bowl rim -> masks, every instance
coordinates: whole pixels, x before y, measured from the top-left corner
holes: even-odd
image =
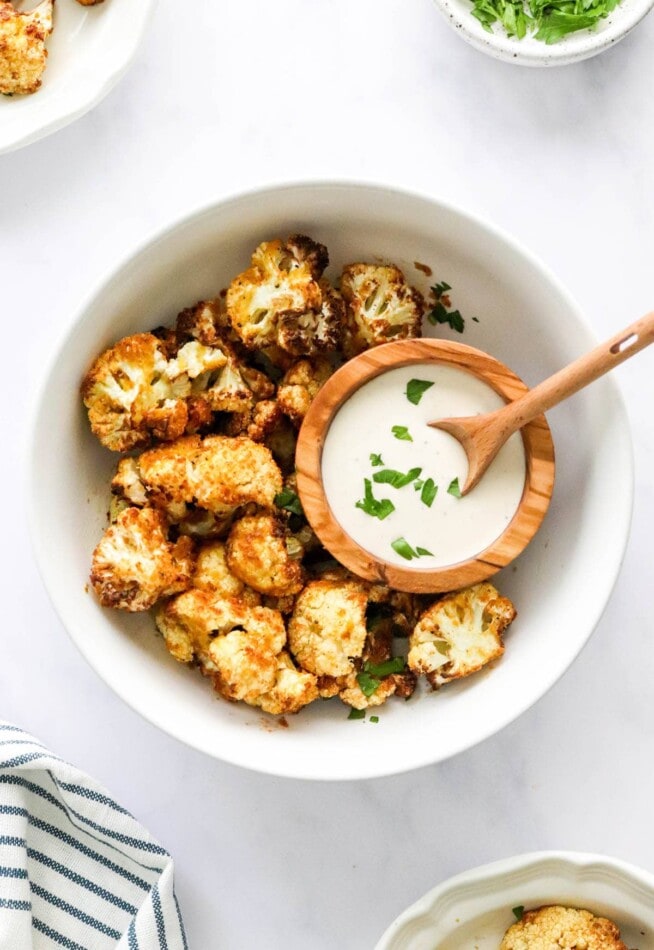
[[[57,97],[54,102],[54,114],[42,124],[30,122],[28,115],[23,122],[21,116],[17,121],[18,129],[24,129],[11,137],[11,129],[6,141],[0,133],[0,155],[7,154],[34,143],[71,124],[96,107],[120,81],[132,66],[152,18],[158,0],[141,0],[129,21],[130,29],[125,31],[124,40],[121,44],[123,54],[118,64],[113,63],[108,73],[93,74],[91,83],[80,83],[75,86],[69,86],[63,99]],[[44,102],[43,108],[38,110],[48,112],[47,106]],[[93,15],[91,10],[87,10],[87,15]],[[39,96],[39,90],[32,95]],[[37,98],[36,104],[41,105]]]
[[[501,731],[521,716],[549,691],[574,662],[594,631],[607,605],[619,575],[630,534],[634,491],[634,452],[630,429],[625,425],[625,465],[629,473],[620,496],[626,514],[622,541],[612,551],[611,580],[590,611],[586,635],[568,656],[565,665],[550,676],[539,690],[502,717],[498,724],[484,724],[473,742],[466,741],[436,759],[425,744],[423,753],[399,767],[379,757],[375,765],[351,774],[306,772],[299,761],[294,769],[268,764],[262,769],[237,747],[219,755],[196,735],[190,737],[173,724],[162,724],[153,709],[140,705],[138,697],[123,689],[120,677],[107,678],[86,647],[84,639],[73,633],[66,621],[69,611],[52,577],[45,553],[45,534],[39,524],[40,458],[36,437],[42,406],[48,398],[49,384],[62,351],[74,336],[79,325],[90,319],[89,312],[123,272],[144,254],[175,233],[221,209],[274,192],[297,191],[365,190],[380,197],[390,195],[432,205],[434,210],[457,215],[489,235],[532,266],[554,286],[588,336],[595,340],[592,328],[570,293],[539,258],[507,233],[475,213],[458,205],[424,193],[377,182],[335,178],[271,183],[200,204],[190,211],[153,230],[134,247],[118,257],[85,295],[67,325],[52,340],[49,359],[45,362],[40,382],[33,388],[29,407],[26,446],[27,476],[26,497],[28,529],[38,570],[51,603],[66,633],[100,679],[129,707],[150,723],[184,744],[214,758],[256,771],[281,777],[327,781],[360,780],[390,776],[435,764],[474,747]],[[614,402],[624,419],[628,419],[622,394],[614,379],[608,378],[603,382],[612,388]]]
[[[375,946],[374,950],[393,950],[395,940],[405,926],[435,910],[438,901],[450,899],[452,903],[458,891],[468,893],[476,887],[482,887],[500,879],[534,873],[548,865],[559,866],[559,875],[565,870],[581,873],[591,868],[627,879],[630,884],[648,890],[654,900],[654,874],[646,870],[621,859],[595,853],[559,850],[545,850],[524,853],[475,867],[459,873],[440,882],[398,915],[386,929]]]
[[[550,45],[538,41],[522,46],[524,41],[509,37],[503,32],[487,32],[469,11],[462,11],[460,0],[432,0],[452,29],[477,50],[505,62],[520,66],[541,67],[570,65],[603,52],[621,40],[644,19],[654,6],[654,0],[637,0],[632,8],[628,8],[626,13],[621,6],[616,7],[609,16],[613,19],[599,32],[584,30],[566,36],[560,42]],[[468,16],[460,15],[467,12]]]

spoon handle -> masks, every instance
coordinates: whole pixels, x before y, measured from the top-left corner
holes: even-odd
[[[523,396],[508,405],[501,411],[504,418],[504,427],[508,433],[513,433],[536,417],[566,399],[654,342],[654,310],[536,386]]]

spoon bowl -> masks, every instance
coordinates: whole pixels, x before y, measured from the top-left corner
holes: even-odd
[[[543,415],[539,415],[521,429],[526,465],[525,483],[517,510],[501,535],[483,550],[463,561],[436,568],[405,567],[380,559],[357,543],[336,519],[327,499],[322,478],[322,457],[325,440],[333,419],[343,404],[365,383],[394,368],[414,364],[435,363],[451,366],[472,374],[487,384],[509,404],[529,392],[527,385],[505,365],[482,351],[461,343],[430,339],[414,339],[389,343],[365,352],[348,361],[323,386],[310,407],[299,434],[296,452],[296,465],[298,492],[307,518],[326,549],[343,565],[365,580],[384,583],[395,589],[421,593],[436,593],[453,590],[485,580],[515,559],[535,535],[547,511],[553,490],[555,469],[553,444],[550,429]]]

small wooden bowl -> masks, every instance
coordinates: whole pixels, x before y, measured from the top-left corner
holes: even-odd
[[[514,516],[502,534],[488,547],[470,559],[436,569],[404,567],[376,558],[352,539],[334,516],[325,495],[322,479],[322,452],[326,436],[333,418],[341,406],[360,386],[385,371],[413,363],[433,362],[456,367],[471,373],[485,382],[509,403],[529,390],[524,382],[502,363],[482,351],[460,343],[430,339],[395,341],[372,349],[348,361],[323,386],[314,400],[300,430],[296,453],[296,466],[298,490],[307,519],[326,549],[342,564],[365,580],[384,583],[398,590],[421,593],[435,593],[454,590],[485,580],[515,559],[524,549],[536,533],[547,511],[553,490],[555,470],[553,441],[546,418],[543,414],[521,429],[526,461],[526,477],[522,497]]]

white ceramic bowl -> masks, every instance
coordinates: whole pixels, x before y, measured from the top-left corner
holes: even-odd
[[[460,36],[477,49],[496,58],[516,65],[540,67],[568,65],[592,57],[608,49],[627,35],[651,10],[654,5],[654,0],[623,0],[595,30],[583,30],[567,35],[555,44],[548,45],[529,36],[522,39],[508,37],[500,23],[494,25],[492,33],[487,32],[471,13],[472,7],[470,0],[435,0],[436,4],[452,27]]]
[[[281,729],[257,710],[219,700],[198,673],[173,661],[154,632],[152,617],[102,609],[85,589],[91,554],[105,527],[109,480],[117,460],[92,437],[79,396],[81,377],[99,352],[121,336],[173,321],[178,311],[198,299],[217,294],[246,264],[259,241],[301,230],[328,245],[335,274],[345,262],[379,257],[397,262],[423,290],[430,281],[413,266],[418,261],[434,267],[434,279],[451,283],[454,303],[468,319],[463,340],[492,353],[533,383],[590,347],[594,341],[575,304],[543,265],[503,234],[469,214],[434,200],[377,186],[323,183],[282,186],[237,197],[193,214],[147,242],[111,273],[82,309],[54,356],[38,401],[32,435],[31,523],[38,561],[51,599],[70,635],[99,675],[136,710],[166,731],[210,755],[268,773],[316,779],[357,779],[401,772],[450,757],[496,732],[525,710],[557,680],[586,642],[599,618],[615,581],[627,538],[631,507],[632,465],[628,423],[615,383],[606,378],[550,414],[558,459],[558,476],[550,511],[537,537],[516,563],[497,576],[497,585],[516,602],[519,615],[508,636],[506,655],[494,668],[459,684],[403,702],[389,702],[379,711],[380,723],[347,721],[347,708],[337,700],[312,704]]]
[[[48,60],[41,88],[30,96],[0,97],[0,153],[7,152],[33,142],[59,129],[83,115],[102,100],[127,70],[145,33],[156,0],[108,0],[96,6],[85,7],[73,0],[56,0],[54,30],[48,41]],[[37,4],[23,4],[22,10]]]
[[[550,904],[560,904],[588,909],[596,915],[608,917],[619,926],[625,945],[638,950],[654,950],[654,875],[617,860],[595,855],[566,852],[543,852],[519,856],[474,869],[450,879],[436,887],[404,912],[392,923],[374,950],[496,950],[506,930],[516,920],[511,909],[521,905],[527,908]]]

